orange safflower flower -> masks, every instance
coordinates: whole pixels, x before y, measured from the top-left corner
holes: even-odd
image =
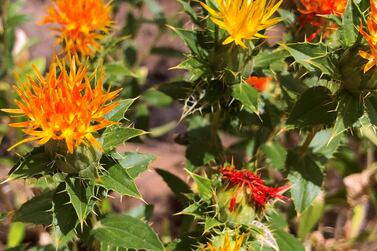
[[[93,135],[93,133],[116,123],[105,119],[104,115],[108,113],[119,104],[116,102],[109,103],[119,94],[120,90],[113,91],[111,92],[103,89],[104,71],[99,69],[99,78],[95,81],[96,72],[90,75],[87,74],[87,64],[76,66],[77,60],[73,59],[68,59],[68,66],[69,70],[66,70],[66,63],[56,58],[56,62],[51,64],[49,71],[45,77],[34,67],[34,71],[37,77],[34,81],[30,76],[27,82],[15,88],[20,100],[15,100],[18,109],[2,109],[2,111],[26,117],[27,121],[9,124],[12,127],[23,128],[23,132],[31,137],[25,139],[12,146],[9,150],[23,143],[34,141],[38,141],[41,146],[51,140],[64,140],[70,153],[73,153],[75,147],[82,143],[87,144],[91,144],[98,149],[102,151],[102,148]],[[90,82],[95,82],[93,89]]]
[[[265,92],[267,89],[269,82],[273,79],[270,77],[265,77],[249,76],[245,81],[250,85],[260,92]]]
[[[100,45],[97,41],[103,38],[105,34],[109,33],[109,29],[112,23],[111,18],[111,7],[109,4],[105,4],[103,0],[55,0],[52,6],[48,8],[48,13],[41,22],[43,24],[55,24],[57,27],[53,29],[59,33],[57,41],[64,44],[66,50],[73,54],[78,53],[84,56],[93,56],[95,51],[100,50]]]
[[[207,247],[202,249],[202,251],[240,251],[243,243],[244,236],[242,235],[237,237],[236,241],[233,244],[229,238],[228,233],[226,233],[224,239],[224,241],[221,247],[218,248],[220,249],[215,249],[215,247],[210,243],[207,244]]]
[[[311,0],[300,0],[301,4],[306,8],[299,11],[305,14],[324,15],[328,15],[333,14],[341,16],[344,12],[346,8],[347,4],[347,0],[319,0],[315,1]]]
[[[363,26],[359,27],[359,31],[367,41],[369,45],[370,49],[370,53],[365,51],[360,51],[359,54],[363,58],[368,60],[368,62],[365,66],[364,69],[364,73],[365,73],[371,69],[372,67],[377,66],[377,4],[374,0],[370,0],[371,9],[371,13],[369,17],[368,18],[368,25],[369,35],[365,30],[364,32]]]
[[[324,28],[327,29],[328,21],[319,16],[322,15],[329,15],[333,14],[335,15],[342,16],[346,8],[348,0],[319,0],[315,1],[311,0],[300,0],[301,4],[304,8],[299,10],[301,13],[300,21],[301,25],[299,29],[301,29],[307,24],[311,25],[318,28],[314,33],[310,35],[307,39],[309,41],[313,40]]]

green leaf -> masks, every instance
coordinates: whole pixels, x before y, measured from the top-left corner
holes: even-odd
[[[303,240],[306,236],[314,227],[319,221],[321,218],[323,214],[324,210],[324,202],[322,198],[321,198],[317,200],[300,215],[299,220],[298,233],[298,237]]]
[[[0,223],[1,223],[6,219],[7,215],[6,213],[0,213]]]
[[[291,11],[287,9],[280,8],[276,11],[278,12],[280,17],[284,20],[281,21],[283,22],[288,26],[293,25],[296,21],[296,14]]]
[[[349,0],[342,19],[342,25],[339,29],[338,32],[340,35],[340,40],[345,47],[350,47],[355,44],[356,40],[357,42],[357,37],[360,35],[356,28],[360,25],[360,21],[363,16],[356,4],[353,0]]]
[[[159,126],[152,128],[150,128],[149,133],[149,135],[153,138],[158,138],[162,136],[167,134],[177,127],[178,122],[176,121],[172,121],[168,122]]]
[[[199,42],[197,36],[197,32],[193,30],[187,30],[179,28],[176,28],[172,26],[168,25],[168,27],[174,31],[186,44],[193,53],[194,54],[199,54],[206,53],[200,48],[202,47],[198,46]]]
[[[194,181],[197,186],[199,193],[200,197],[205,201],[209,201],[212,197],[213,193],[211,180],[210,180],[207,178],[196,174],[189,171],[187,171]]]
[[[360,133],[362,136],[362,137],[367,139],[376,146],[377,146],[377,136],[373,127],[364,126],[360,128]]]
[[[293,236],[290,234],[285,232],[285,231],[278,229],[277,228],[274,232],[274,235],[278,244],[280,251],[305,251],[305,249],[303,245]]]
[[[350,239],[354,239],[358,237],[365,227],[365,219],[367,216],[368,206],[365,204],[359,204],[355,206],[352,211],[353,211],[352,219],[350,228],[351,230],[350,235]]]
[[[216,218],[208,217],[206,217],[205,222],[204,229],[204,233],[207,233],[212,229],[219,226],[222,226],[224,223],[219,222]]]
[[[182,235],[178,238],[170,242],[166,247],[166,251],[180,251],[193,250],[197,250],[199,241],[200,243],[204,243],[208,240],[203,236],[203,231],[196,231],[194,232],[190,232],[186,234]]]
[[[9,177],[8,180],[23,179],[37,177],[47,173],[47,171],[52,169],[53,164],[48,155],[44,150],[44,147],[40,147],[35,149],[25,157],[21,158],[19,162],[13,167],[9,173]]]
[[[323,181],[323,174],[321,169],[319,165],[312,157],[307,155],[301,156],[294,152],[289,152],[287,159],[287,167],[289,171],[288,179],[292,185],[292,187],[290,190],[293,201],[297,212],[300,213],[302,212],[312,204],[314,200],[319,194],[321,190],[321,186]]]
[[[288,126],[297,127],[301,127],[312,126],[331,123],[335,120],[336,116],[335,110],[336,108],[336,102],[335,102],[331,92],[328,88],[321,86],[317,86],[307,90],[300,96],[298,100],[295,104],[286,122]]]
[[[51,213],[52,206],[52,202],[53,192],[49,191],[36,196],[22,205],[17,211],[12,221],[18,221],[28,223],[40,224],[47,225],[51,224],[52,220],[52,211]]]
[[[188,138],[189,143],[186,150],[186,157],[188,161],[188,167],[191,171],[195,169],[206,164],[214,163],[220,156],[223,151],[221,141],[217,133],[213,131],[206,121],[200,116],[196,116],[189,119]]]
[[[177,66],[171,69],[176,69],[185,70],[189,72],[190,74],[188,75],[190,75],[188,80],[191,81],[195,81],[201,78],[204,74],[206,70],[207,66],[200,60],[193,56],[191,56],[186,59],[186,60],[182,62]]]
[[[232,86],[232,96],[236,99],[241,102],[243,106],[248,112],[253,113],[258,111],[258,100],[259,94],[257,90],[248,84],[244,82]]]
[[[110,215],[97,222],[93,228],[92,233],[96,239],[102,243],[114,246],[132,249],[142,249],[148,251],[161,251],[164,249],[162,244],[155,233],[148,224],[138,219],[125,215]]]
[[[188,215],[193,216],[196,218],[202,218],[203,212],[203,211],[198,203],[193,203],[180,212],[180,214]]]
[[[317,132],[310,144],[310,149],[311,147],[313,149],[313,153],[317,153],[322,155],[328,159],[332,158],[333,156],[336,152],[341,144],[342,140],[342,135],[340,134],[334,138],[332,136],[331,128],[326,130],[324,130]]]
[[[25,226],[23,223],[19,222],[15,222],[11,224],[10,227],[7,238],[7,248],[13,248],[19,246],[24,238],[25,232]]]
[[[165,182],[174,193],[182,204],[185,205],[187,204],[187,198],[183,195],[187,193],[192,193],[192,192],[190,188],[187,184],[187,183],[175,175],[165,170],[157,168],[156,171],[163,179]]]
[[[273,166],[280,170],[282,170],[285,166],[286,159],[287,155],[287,150],[280,144],[276,142],[267,142],[267,143],[261,146],[262,151],[264,152],[267,158],[271,163]]]
[[[335,137],[353,126],[364,113],[364,109],[363,105],[361,101],[358,97],[354,97],[346,92],[340,93],[340,100],[339,104],[337,108],[338,115],[335,123],[332,136]]]
[[[377,96],[375,95],[368,97],[365,101],[365,102],[367,113],[369,117],[370,122],[374,125],[377,126]]]
[[[27,22],[31,20],[30,16],[21,14],[17,15],[14,15],[10,17],[6,20],[6,26],[8,29],[11,28],[15,28],[17,26]]]
[[[165,46],[162,46],[158,47],[153,47],[151,50],[151,54],[157,55],[165,57],[182,58],[183,54],[184,53],[180,50],[175,48]]]
[[[105,118],[108,120],[117,122],[123,119],[124,119],[124,115],[130,107],[135,101],[137,99],[123,99],[125,100],[121,100],[118,106],[114,108],[114,109],[105,115]]]
[[[194,9],[191,7],[190,2],[191,1],[182,0],[178,0],[178,1],[182,6],[185,11],[190,17],[192,21],[196,24],[199,24],[200,22],[200,21]]]
[[[265,69],[269,67],[273,64],[279,61],[283,61],[284,59],[290,55],[287,50],[284,50],[280,48],[278,49],[273,51],[267,50],[259,52],[257,56],[255,56],[254,63],[254,67],[257,68]]]
[[[142,204],[142,205],[135,207],[132,208],[126,212],[127,215],[133,217],[133,218],[137,218],[141,220],[144,220],[149,221],[153,214],[154,207],[155,206],[151,205]]]
[[[76,213],[82,228],[84,222],[86,218],[92,210],[94,205],[94,185],[92,182],[88,182],[73,178],[67,178],[65,184],[66,182],[66,191],[70,198],[70,202],[75,210]]]
[[[279,248],[276,240],[272,233],[272,231],[270,228],[270,226],[268,226],[259,221],[253,220],[251,223],[254,229],[255,228],[256,228],[256,232],[255,236],[259,243],[261,243],[263,247],[264,246],[270,247],[274,250],[279,250]]]
[[[141,199],[141,196],[137,188],[133,179],[121,165],[117,163],[106,170],[103,173],[99,178],[98,181],[100,185],[109,190],[113,190],[121,195],[126,195]]]
[[[143,93],[143,100],[148,104],[152,106],[159,107],[165,107],[170,105],[173,101],[173,99],[169,96],[155,89],[150,89]]]
[[[145,131],[133,128],[129,128],[117,126],[112,126],[107,128],[103,134],[103,147],[106,153],[112,150],[119,145],[124,143],[126,141],[135,137],[143,135],[146,133]]]
[[[132,77],[137,77],[137,75],[131,71],[131,70],[121,63],[113,63],[111,64],[106,64],[105,67],[105,71],[107,75],[112,75],[118,77],[127,77],[125,76]]]
[[[330,53],[330,49],[322,43],[313,44],[309,43],[296,43],[294,44],[281,44],[281,46],[287,50],[296,61],[296,62],[300,64],[310,71],[314,71],[319,70],[322,76],[324,74],[336,79],[340,79],[340,74],[336,66],[337,62],[335,56]]]
[[[59,238],[63,238],[70,235],[68,234],[77,226],[78,222],[78,218],[74,207],[72,203],[70,203],[70,198],[66,191],[66,183],[62,182],[57,188],[52,200],[53,206],[53,224],[52,224],[56,234],[61,233],[62,236]]]
[[[130,44],[125,45],[124,52],[124,59],[128,67],[132,68],[133,67],[136,65],[138,58],[138,52],[136,46],[132,43],[128,43]],[[127,24],[126,26],[131,26],[133,25],[129,23],[129,21],[133,22],[135,20],[126,20]],[[131,17],[131,19],[132,19],[133,15],[129,13],[130,17],[129,15],[128,18]]]
[[[165,83],[158,86],[159,91],[164,93],[174,99],[174,100],[181,101],[185,100],[189,95],[192,91],[192,86],[191,82],[183,81],[175,81],[173,82]]]
[[[141,173],[148,169],[149,164],[156,158],[152,155],[143,153],[134,152],[118,153],[116,152],[111,154],[111,157],[117,160],[119,163],[127,172],[133,179],[135,178]]]

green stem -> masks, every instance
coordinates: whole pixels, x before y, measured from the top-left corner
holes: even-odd
[[[216,24],[215,29],[215,44],[217,48],[219,45],[219,28]]]
[[[300,156],[304,156],[306,152],[309,147],[310,144],[319,130],[322,128],[320,127],[316,127],[311,130],[313,131],[310,131],[305,140],[299,151],[300,155]]]
[[[211,137],[213,141],[216,140],[216,139],[218,132],[219,125],[220,121],[220,117],[221,113],[220,109],[216,108],[215,112],[212,114],[211,119]]]

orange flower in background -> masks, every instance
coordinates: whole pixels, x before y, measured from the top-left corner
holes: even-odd
[[[305,14],[323,15],[327,15],[334,14],[339,16],[343,15],[344,12],[346,8],[348,0],[319,0],[315,1],[311,0],[300,0],[301,4],[306,8],[299,11]]]
[[[348,0],[319,0],[315,1],[311,0],[299,0],[303,8],[298,8],[301,13],[299,22],[301,23],[299,30],[303,29],[304,26],[308,24],[318,28],[318,29],[311,34],[307,39],[309,41],[313,40],[322,30],[328,29],[329,21],[319,16],[322,15],[329,15],[333,14],[335,15],[342,16],[346,8]],[[334,28],[334,26],[330,26],[330,28]],[[327,35],[326,33],[323,35]]]
[[[47,16],[42,20],[42,24],[55,24],[57,27],[53,29],[59,33],[58,38],[58,42],[64,44],[66,50],[74,54],[78,53],[85,56],[93,56],[95,52],[100,49],[100,45],[97,41],[103,38],[105,34],[109,33],[109,29],[112,23],[111,18],[111,7],[109,4],[105,4],[104,0],[55,0],[52,6],[49,7]]]
[[[52,63],[46,77],[42,76],[38,70],[34,68],[36,78],[34,81],[30,76],[27,82],[15,89],[21,100],[14,100],[19,109],[2,109],[3,111],[26,117],[27,121],[9,124],[13,127],[23,128],[23,132],[30,137],[23,140],[12,146],[9,150],[23,143],[34,141],[38,141],[41,146],[51,140],[65,140],[69,152],[73,153],[75,147],[82,143],[87,144],[91,144],[101,151],[102,148],[93,135],[93,133],[116,123],[105,119],[104,115],[108,113],[119,104],[117,102],[109,103],[119,94],[120,90],[111,92],[103,89],[104,72],[99,68],[99,77],[92,89],[91,83],[95,80],[96,72],[89,76],[87,73],[87,65],[81,65],[77,67],[75,59],[69,59],[68,65],[69,70],[66,70],[65,62],[56,58],[56,62]]]
[[[251,76],[246,79],[246,81],[247,83],[256,89],[260,92],[265,92],[267,89],[269,83],[272,79],[272,77],[261,77]]]
[[[224,239],[222,246],[217,249],[210,243],[208,243],[206,248],[202,249],[202,251],[240,251],[243,243],[244,236],[242,235],[236,238],[235,242],[232,242],[229,237],[228,233],[226,233]]]
[[[377,3],[373,0],[370,1],[371,9],[371,13],[368,19],[368,26],[369,34],[365,31],[364,31],[363,27],[359,27],[359,31],[367,41],[370,47],[370,53],[365,51],[360,51],[359,54],[362,57],[368,60],[368,62],[365,66],[364,69],[364,73],[365,73],[375,66],[377,66]]]

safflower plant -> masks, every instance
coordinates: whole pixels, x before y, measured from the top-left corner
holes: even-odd
[[[373,183],[369,188],[361,181],[363,200],[359,200],[345,189],[332,193],[326,188],[331,185],[327,178],[336,171],[339,176],[350,176],[362,170],[347,167],[365,162],[368,179],[375,180],[375,164],[372,144],[376,145],[375,128],[377,121],[377,1],[371,0],[293,1],[289,11],[284,0],[176,0],[185,16],[181,18],[181,11],[173,18],[166,17],[160,5],[154,0],[113,1],[95,0],[54,0],[37,25],[48,25],[60,49],[45,72],[34,64],[30,71],[19,76],[14,88],[15,100],[1,103],[2,116],[10,116],[10,127],[24,137],[8,147],[9,152],[21,151],[21,156],[2,184],[22,180],[36,191],[34,197],[0,219],[8,218],[14,224],[20,223],[42,225],[52,238],[50,245],[32,247],[26,243],[9,244],[8,248],[19,250],[79,250],[220,251],[277,250],[286,251],[319,250],[346,250],[357,247],[358,241],[375,240],[373,229],[367,239],[369,225],[364,229],[369,203],[376,207]],[[131,140],[141,143],[149,138],[158,137],[182,124],[185,128],[174,137],[175,143],[185,146],[185,180],[163,169],[154,170],[172,190],[177,200],[175,215],[180,220],[172,234],[156,233],[150,221],[151,207],[147,205],[134,211],[114,213],[111,206],[113,194],[144,200],[134,182],[156,157],[147,153],[119,151],[118,146]],[[337,249],[319,241],[326,212],[334,213],[333,207],[344,207],[350,203],[352,232],[344,235],[349,239]],[[169,70],[181,75],[172,81],[152,83],[143,62],[152,55],[177,59],[181,62]],[[149,126],[149,111],[178,104],[183,109],[179,120],[156,129]],[[140,26],[153,24],[158,30],[155,40],[149,49],[136,49]],[[183,51],[160,44],[161,37],[166,34],[182,41],[187,48]],[[119,15],[123,2],[130,8],[123,27],[117,28],[113,16]],[[1,64],[1,78],[8,82],[14,66]],[[11,60],[11,48],[0,47]],[[0,38],[15,33],[11,25],[11,31],[4,32]],[[144,7],[150,11],[152,17],[143,16]],[[344,178],[343,182],[348,189],[348,180]]]

